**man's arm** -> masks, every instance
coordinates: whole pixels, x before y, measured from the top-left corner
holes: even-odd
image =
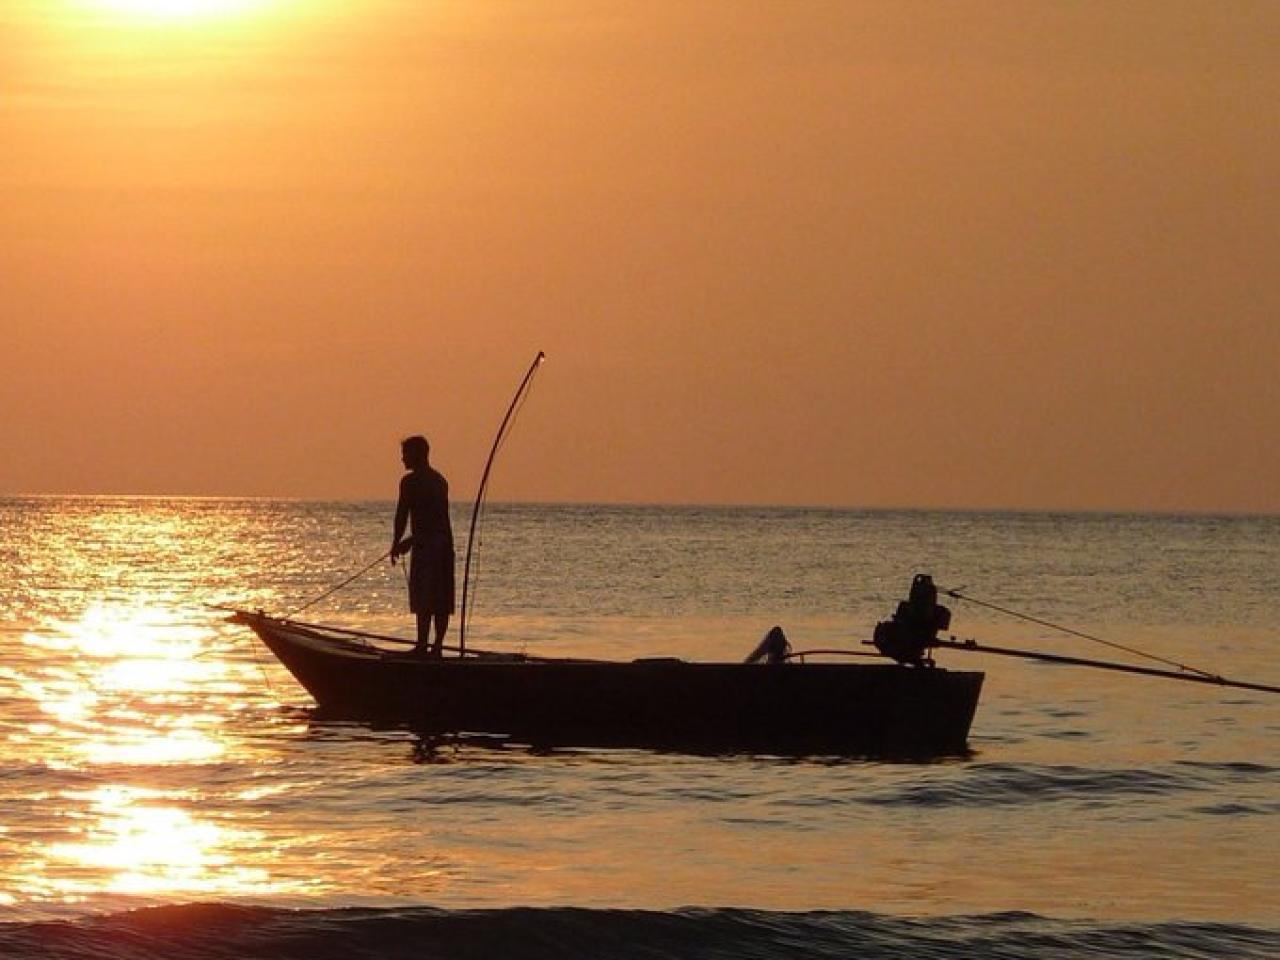
[[[405,480],[402,478],[394,521],[392,543],[389,551],[392,562],[409,550],[412,542],[411,538],[407,540],[402,540],[409,517],[409,506],[405,486]]]

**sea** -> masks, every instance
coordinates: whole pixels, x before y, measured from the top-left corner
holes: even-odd
[[[939,665],[987,674],[967,755],[919,763],[832,756],[688,755],[640,750],[538,749],[492,736],[424,737],[411,730],[315,719],[308,696],[224,607],[242,607],[381,633],[411,634],[402,568],[376,561],[389,545],[392,504],[259,499],[25,497],[0,499],[0,958],[637,958],[1280,958],[1280,695],[958,651],[938,651]],[[1160,667],[1165,660],[1256,683],[1280,684],[1280,517],[490,504],[481,521],[470,563],[468,645],[546,655],[739,661],[777,624],[796,650],[860,650],[922,571],[969,600],[951,599],[953,635],[986,644]],[[461,582],[471,507],[454,505]]]

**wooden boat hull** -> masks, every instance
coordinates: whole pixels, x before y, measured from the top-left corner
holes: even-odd
[[[694,752],[747,752],[912,757],[964,754],[984,674],[885,664],[818,663],[769,665],[688,662],[670,659],[611,662],[560,659],[484,658],[421,660],[390,652],[338,630],[283,621],[260,614],[238,614],[316,701],[319,717],[402,724],[430,733],[463,732],[499,734],[539,746],[622,746]]]

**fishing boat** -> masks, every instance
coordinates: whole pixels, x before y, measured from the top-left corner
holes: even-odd
[[[925,651],[950,620],[929,577],[920,574],[893,618],[875,628],[876,653],[838,651],[839,655],[887,657],[896,662],[813,662],[805,652],[791,653],[781,628],[773,628],[745,663],[699,663],[664,657],[622,662],[477,651],[467,645],[472,554],[494,459],[546,355],[540,350],[524,375],[502,419],[484,467],[471,514],[456,655],[429,660],[412,656],[408,640],[296,620],[295,615],[343,588],[390,556],[386,553],[285,617],[232,608],[232,619],[249,627],[317,702],[317,717],[403,724],[426,733],[493,733],[537,746],[621,746],[704,752],[753,752],[911,757],[932,757],[965,753],[984,674],[939,669]]]
[[[792,652],[781,629],[774,627],[744,663],[700,663],[665,657],[626,662],[478,651],[467,646],[468,594],[473,549],[493,461],[545,355],[540,350],[519,384],[490,449],[471,514],[456,655],[429,660],[412,655],[412,641],[294,619],[297,614],[353,582],[392,554],[386,553],[285,617],[229,607],[233,620],[249,627],[317,702],[316,717],[406,725],[425,733],[493,734],[535,746],[613,746],[701,752],[849,755],[894,758],[926,758],[965,754],[984,678],[981,672],[947,670],[936,665],[932,653],[941,647],[1278,693],[1276,686],[1231,680],[948,590],[944,594],[1149,658],[1174,669],[1159,669],[982,645],[938,636],[950,626],[950,610],[937,602],[939,591],[928,574],[916,574],[906,601],[863,642],[875,651],[826,650]],[[831,656],[879,658],[879,662],[829,662]]]
[[[424,733],[490,733],[535,746],[635,747],[688,752],[747,752],[791,755],[824,754],[912,758],[965,754],[984,674],[946,670],[919,654],[944,617],[936,603],[929,607],[931,583],[917,576],[911,600],[903,601],[893,619],[877,627],[877,642],[896,662],[814,662],[814,652],[791,653],[781,629],[775,627],[744,663],[693,662],[665,657],[622,662],[468,650],[438,660],[413,657],[408,640],[236,610],[232,619],[250,627],[315,700],[317,717],[405,725]]]

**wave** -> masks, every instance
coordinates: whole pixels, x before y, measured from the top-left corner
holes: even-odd
[[[1235,924],[1182,922],[1122,923],[1053,920],[1022,912],[925,919],[896,918],[857,911],[790,913],[737,909],[682,909],[668,912],[566,908],[518,908],[451,911],[429,908],[294,910],[214,903],[156,907],[74,920],[0,924],[0,956],[17,960],[271,960],[488,960],[500,957],[506,960],[752,960],[756,958],[830,958],[947,960],[980,956],[997,960],[1032,958],[1143,958],[1147,960],[1201,960],[1218,957],[1251,960],[1280,956],[1280,930]]]
[[[966,770],[963,778],[943,780],[923,778],[863,798],[873,805],[934,807],[938,806],[1039,804],[1049,801],[1082,802],[1095,806],[1106,801],[1213,790],[1225,782],[1238,785],[1265,782],[1272,774],[1271,768],[1244,764],[1222,765],[1179,763],[1166,768],[1103,769],[1063,765],[975,763]]]

